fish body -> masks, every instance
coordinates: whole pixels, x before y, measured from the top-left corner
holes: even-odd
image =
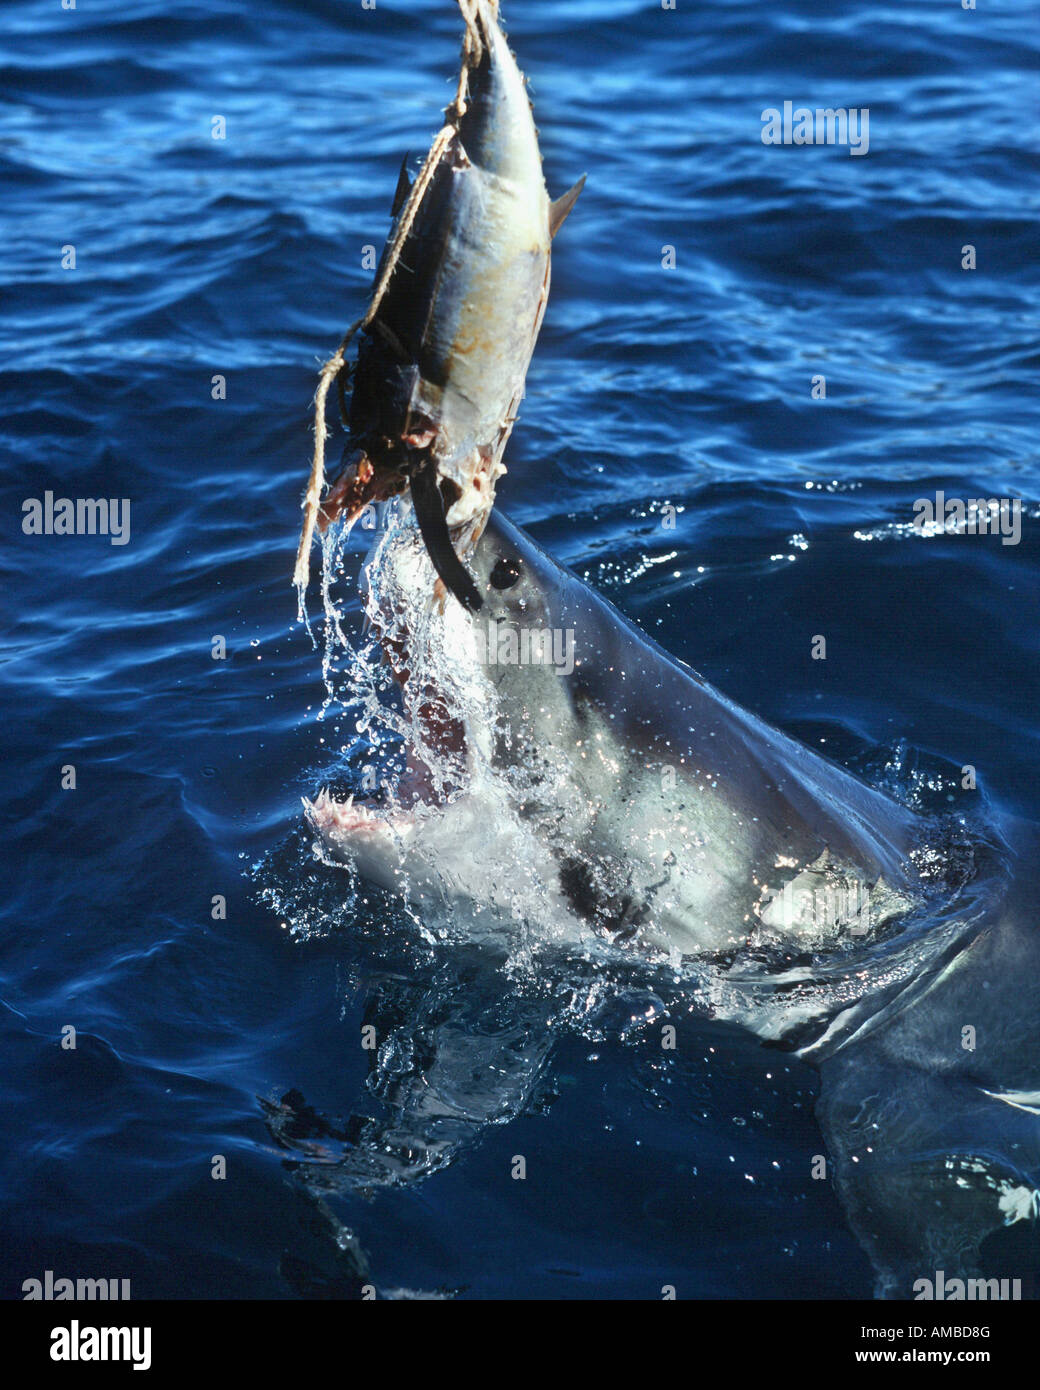
[[[399,183],[396,220],[378,271],[372,307],[362,326],[349,412],[345,470],[323,507],[327,519],[341,512],[351,521],[366,503],[397,494],[411,484],[417,519],[439,576],[470,607],[480,606],[475,588],[454,555],[472,549],[490,513],[506,443],[515,420],[549,292],[551,235],[573,203],[580,185],[554,206],[546,190],[533,114],[523,78],[497,21],[497,5],[482,0],[463,7],[469,24],[457,99],[414,185]]]

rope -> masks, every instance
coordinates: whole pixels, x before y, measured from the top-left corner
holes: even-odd
[[[308,484],[303,503],[304,519],[292,581],[303,596],[309,582],[309,557],[322,493],[325,485],[324,448],[328,432],[325,422],[325,405],[330,385],[345,365],[345,350],[363,321],[358,319],[347,332],[334,355],[322,366],[314,399],[314,451]]]

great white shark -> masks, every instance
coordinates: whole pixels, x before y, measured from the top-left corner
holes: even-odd
[[[417,531],[398,518],[383,530],[366,567],[366,615],[400,684],[409,763],[391,795],[337,799],[324,791],[305,806],[324,856],[354,865],[362,877],[410,900],[426,922],[466,921],[474,940],[501,942],[524,921],[565,947],[601,946],[634,968],[668,965],[671,981],[699,980],[701,1006],[820,1067],[823,1083],[818,1111],[836,1184],[857,1234],[875,1262],[879,1293],[908,1298],[917,1279],[988,1271],[984,1243],[1015,1226],[1035,1252],[1040,1200],[1040,939],[1035,914],[1038,836],[1035,827],[1009,821],[983,829],[919,814],[741,708],[669,654],[496,512],[469,561],[483,604],[478,612],[429,602],[435,576]],[[397,1182],[441,1166],[486,1123],[469,1112],[448,1143],[437,1140],[419,1173],[394,1171]],[[534,1026],[513,1077],[526,1090],[552,1042]],[[424,1114],[440,1113],[432,1065],[415,1089]],[[450,1077],[463,1030],[444,1027],[441,1070]],[[406,1105],[397,1116],[413,1129],[417,1113]],[[508,1068],[491,1102],[501,1110]],[[377,1126],[383,1158],[394,1146]]]
[[[1036,1272],[1040,1200],[1040,934],[1037,923],[1038,830],[1006,820],[984,827],[919,814],[741,708],[649,638],[490,506],[546,300],[550,238],[578,192],[548,203],[529,104],[491,0],[461,0],[468,27],[458,99],[415,187],[403,185],[356,367],[345,473],[326,501],[325,519],[381,502],[385,523],[365,568],[365,616],[400,689],[394,724],[407,746],[407,766],[377,791],[341,799],[324,790],[304,804],[321,855],[410,902],[426,924],[461,926],[467,946],[498,960],[521,929],[575,960],[604,959],[633,977],[663,971],[677,993],[694,984],[697,1006],[819,1066],[823,1082],[818,1111],[834,1182],[886,1296],[910,1296],[916,1281],[1002,1271],[992,1241],[1003,1233],[1028,1231],[1023,1269]],[[487,1125],[519,1113],[550,1057],[554,1038],[542,1003],[513,999],[507,1027],[470,1019],[466,972],[446,994],[396,987],[375,1011],[381,1037],[414,1041],[379,1054],[372,1087],[389,1098],[387,1115],[345,1127],[344,1181],[364,1187],[415,1181],[447,1163]],[[339,1133],[291,1103],[271,1116],[280,1136],[313,1123],[324,1137]]]

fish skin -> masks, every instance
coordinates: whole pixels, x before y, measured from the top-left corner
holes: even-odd
[[[459,0],[470,20],[457,99],[416,186],[402,204],[402,183],[394,200],[399,212],[375,280],[378,287],[385,276],[399,228],[408,225],[384,290],[361,329],[348,418],[349,434],[343,472],[323,504],[322,530],[339,513],[352,521],[365,505],[401,493],[412,478],[425,474],[425,484],[412,498],[424,510],[422,531],[442,582],[471,608],[481,601],[452,554],[467,555],[481,534],[493,504],[497,479],[506,471],[501,458],[518,409],[549,291],[552,206],[546,189],[532,110],[523,78],[498,23],[492,0]],[[574,190],[558,202],[571,206]]]

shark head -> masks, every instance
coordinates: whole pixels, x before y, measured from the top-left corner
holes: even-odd
[[[499,913],[506,924],[531,911],[543,922],[669,953],[734,952],[750,946],[809,949],[872,934],[906,909],[912,891],[905,867],[915,819],[909,812],[741,710],[664,652],[496,512],[474,550],[470,567],[482,604],[476,613],[436,595],[431,562],[413,525],[390,525],[366,567],[366,615],[400,687],[407,765],[392,794],[380,801],[340,803],[325,795],[307,807],[326,852],[355,861],[366,878],[430,903],[433,894],[443,909]]]

